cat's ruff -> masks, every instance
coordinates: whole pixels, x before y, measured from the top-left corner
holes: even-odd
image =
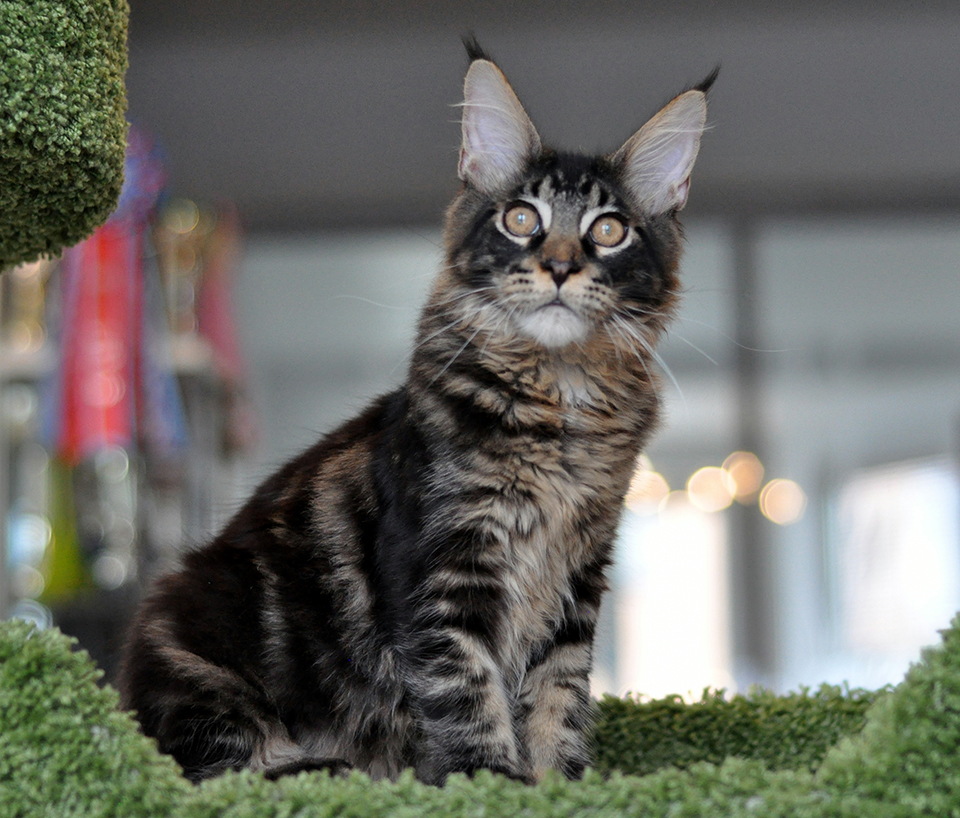
[[[448,774],[485,768],[532,783],[550,768],[578,778],[588,761],[586,735],[592,714],[588,682],[594,633],[623,498],[637,457],[657,423],[656,344],[676,307],[681,236],[676,213],[684,205],[704,123],[707,82],[678,96],[611,155],[592,157],[547,150],[501,70],[473,45],[465,82],[459,174],[463,185],[446,214],[446,257],[421,316],[406,382],[268,478],[213,542],[185,556],[183,568],[160,581],[131,628],[120,681],[124,706],[136,710],[142,727],[198,781],[232,767],[262,769],[270,777],[306,769],[360,769],[375,777],[395,777],[408,766],[427,782],[442,783]]]

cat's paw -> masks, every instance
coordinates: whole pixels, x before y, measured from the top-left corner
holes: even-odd
[[[465,775],[469,778],[473,778],[481,771],[487,771],[529,785],[537,784],[537,780],[533,775],[528,772],[521,772],[509,765],[491,763],[457,770],[450,771],[450,774],[457,773],[461,773]]]
[[[295,775],[301,772],[325,770],[329,771],[332,776],[343,776],[353,769],[352,765],[342,759],[318,758],[305,757],[294,761],[268,768],[263,771],[264,777],[270,780],[276,780],[284,776]]]
[[[424,783],[435,786],[444,786],[449,775],[464,775],[472,779],[482,770],[488,771],[528,785],[536,784],[536,778],[527,771],[520,771],[511,765],[498,763],[481,763],[460,765],[444,768],[437,766],[422,764],[416,769],[417,778]]]
[[[520,782],[529,785],[535,785],[538,779],[531,774],[523,772],[519,772],[510,768],[493,765],[480,769],[486,769],[496,774],[502,775],[512,780]],[[471,778],[478,770],[475,770],[468,773]]]

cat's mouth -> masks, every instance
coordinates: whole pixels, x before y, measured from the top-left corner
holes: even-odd
[[[584,340],[589,331],[589,323],[557,295],[553,300],[541,305],[518,319],[519,329],[546,347],[555,348]]]

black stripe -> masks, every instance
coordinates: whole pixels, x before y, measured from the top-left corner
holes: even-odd
[[[452,716],[457,717],[458,721],[472,721],[483,703],[482,691],[475,689],[460,688],[453,690],[446,690],[441,693],[427,695],[422,698],[421,705],[424,717],[430,720],[439,720]],[[472,724],[475,733],[482,733],[481,722]]]

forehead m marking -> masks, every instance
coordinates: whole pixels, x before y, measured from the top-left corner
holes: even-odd
[[[559,170],[555,170],[539,178],[531,180],[524,187],[524,195],[520,197],[537,207],[544,219],[544,230],[574,235],[581,234],[581,221],[584,213],[598,210],[604,207],[613,197],[594,176],[588,173],[583,174],[569,184],[560,184],[558,178]]]
[[[553,197],[554,193],[554,188],[553,183],[549,175],[533,181],[527,186],[529,194],[537,198],[547,201]]]
[[[523,195],[549,202],[563,200],[570,203],[577,203],[586,208],[603,206],[613,199],[610,192],[596,179],[584,173],[575,184],[564,184],[561,171],[556,170],[541,177],[528,181],[522,189]]]

